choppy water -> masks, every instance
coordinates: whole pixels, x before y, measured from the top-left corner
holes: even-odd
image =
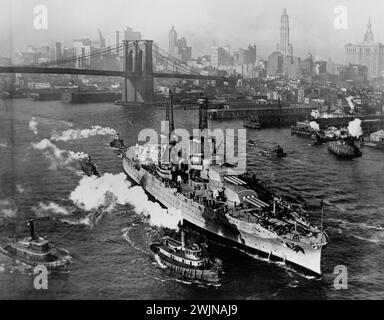
[[[31,270],[4,256],[0,256],[0,299],[26,298],[117,299],[335,299],[384,298],[384,231],[376,226],[384,224],[384,164],[382,151],[365,148],[363,157],[352,161],[340,161],[328,153],[325,146],[311,147],[308,140],[291,136],[288,129],[268,129],[248,132],[247,138],[255,140],[259,146],[248,146],[248,165],[262,178],[299,201],[305,201],[314,208],[311,213],[312,220],[318,222],[320,217],[318,206],[321,198],[327,203],[324,224],[331,241],[324,251],[322,265],[324,275],[321,280],[304,277],[290,268],[265,261],[212,243],[210,247],[212,254],[222,259],[226,273],[223,285],[219,288],[205,287],[175,281],[156,266],[148,253],[148,241],[159,232],[143,220],[137,220],[138,215],[128,199],[124,205],[112,202],[96,210],[86,211],[77,207],[70,197],[82,178],[75,161],[59,162],[48,151],[55,149],[38,150],[32,146],[45,138],[49,139],[55,131],[59,134],[68,129],[89,129],[93,125],[113,128],[120,131],[125,141],[132,143],[142,128],[159,128],[164,111],[152,109],[130,110],[121,106],[106,104],[67,105],[57,102],[37,102],[22,99],[0,102],[0,239],[3,244],[13,233],[10,226],[16,222],[18,233],[26,232],[24,222],[27,217],[48,216],[53,217],[48,221],[39,220],[37,230],[70,251],[74,261],[69,272],[50,274],[48,291],[38,291],[33,288],[33,277]],[[65,141],[51,141],[58,149],[90,154],[101,173],[117,174],[122,172],[121,162],[108,146],[111,135],[96,135],[88,138]],[[176,110],[175,115],[177,126],[191,129],[197,120],[197,111]],[[335,290],[333,269],[338,265],[345,265],[348,269],[348,290]],[[273,159],[265,152],[277,144],[283,145],[288,155],[283,159]],[[216,127],[243,128],[240,121],[209,124]],[[33,116],[37,121],[37,135],[28,127]],[[90,226],[86,217],[93,212],[94,224]]]

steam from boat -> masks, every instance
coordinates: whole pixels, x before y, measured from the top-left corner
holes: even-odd
[[[23,194],[25,191],[25,189],[20,185],[16,185],[16,189],[19,194]]]
[[[44,151],[44,155],[50,160],[51,164],[51,169],[56,170],[61,167],[71,169],[75,169],[73,166],[77,164],[79,160],[87,158],[89,156],[85,153],[81,152],[75,152],[67,150],[62,150],[59,148],[48,139],[44,139],[37,143],[32,145],[34,149],[40,150]]]
[[[17,207],[15,201],[10,199],[0,199],[0,219],[1,217],[6,218],[12,218],[16,217],[17,213]]]
[[[29,123],[29,128],[36,136],[38,133],[37,128],[38,122],[37,122],[35,117],[32,117],[32,118]]]
[[[8,147],[8,143],[6,139],[5,138],[1,138],[0,136],[0,147],[4,147],[4,148]]]
[[[348,130],[349,134],[353,137],[358,138],[363,134],[361,126],[361,121],[360,119],[356,119],[350,122],[349,121]]]
[[[131,186],[131,184],[126,178],[125,174],[122,173],[115,175],[107,173],[100,177],[92,176],[91,177],[85,176],[80,180],[79,184],[71,194],[70,199],[80,208],[87,211],[96,210],[107,207],[111,211],[116,204],[123,205],[129,204],[134,206],[136,213],[143,215],[148,218],[149,223],[154,226],[163,227],[174,229],[178,229],[178,224],[181,219],[181,213],[177,210],[167,210],[161,207],[159,203],[150,201],[144,190],[139,186]]]
[[[311,128],[317,131],[321,130],[320,129],[320,127],[318,123],[314,121],[311,121],[309,124]]]
[[[346,99],[351,110],[352,111],[354,111],[355,107],[355,104],[353,102],[353,96],[348,96],[350,97],[346,97]]]
[[[63,131],[61,135],[54,133],[51,138],[51,140],[58,141],[65,141],[83,139],[90,138],[88,137],[99,135],[117,135],[117,131],[115,129],[108,127],[104,127],[97,125],[96,126],[92,126],[91,129],[69,129],[65,131]]]
[[[37,206],[32,206],[32,210],[38,218],[39,217],[44,217],[48,215],[46,214],[55,215],[61,215],[65,216],[70,214],[67,209],[59,205],[54,202],[49,202],[48,204],[42,203],[44,202],[39,202]]]

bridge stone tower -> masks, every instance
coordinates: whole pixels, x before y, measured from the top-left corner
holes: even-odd
[[[153,99],[153,90],[154,86],[152,49],[153,41],[151,40],[128,40],[124,42],[124,63],[123,65],[124,71],[127,75],[124,79],[122,94],[122,100],[125,102],[151,102]]]

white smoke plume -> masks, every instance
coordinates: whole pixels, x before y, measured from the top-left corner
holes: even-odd
[[[16,217],[17,213],[17,208],[16,204],[14,200],[6,199],[0,199],[0,218],[12,218]]]
[[[0,138],[0,147],[4,147],[4,148],[8,147],[8,143],[6,139],[1,137]]]
[[[25,189],[20,185],[16,185],[16,189],[19,194],[23,194],[25,191]]]
[[[314,121],[311,121],[309,124],[311,128],[317,131],[321,130],[320,129],[320,127],[318,123]]]
[[[35,149],[44,151],[44,155],[50,160],[51,164],[51,169],[56,170],[58,168],[62,168],[75,169],[74,166],[81,160],[89,156],[85,153],[81,152],[76,152],[65,150],[60,150],[57,146],[47,139],[43,139],[38,143],[32,145]]]
[[[361,126],[361,121],[360,119],[356,119],[350,122],[349,121],[348,130],[349,134],[353,137],[358,138],[363,135],[363,132]]]
[[[108,127],[97,126],[99,125],[95,126],[92,126],[91,129],[69,129],[65,131],[63,131],[61,135],[54,133],[51,138],[51,140],[60,141],[65,141],[81,139],[90,138],[88,137],[99,135],[116,135],[117,131],[115,129]]]
[[[32,117],[32,118],[29,123],[29,128],[36,136],[38,133],[37,128],[38,122],[37,122],[35,117]]]
[[[37,206],[32,206],[32,210],[38,218],[39,217],[44,217],[48,215],[46,214],[57,215],[63,215],[65,216],[70,214],[67,209],[53,202],[49,202],[48,204],[44,204],[43,202],[39,202]]]
[[[355,107],[355,104],[353,102],[353,96],[348,96],[350,97],[346,97],[346,99],[348,103],[348,104],[352,111],[354,111]]]
[[[92,176],[91,177],[85,176],[80,180],[79,184],[71,194],[70,199],[79,207],[87,211],[95,210],[107,207],[111,210],[117,204],[123,205],[130,204],[134,206],[136,212],[147,217],[150,224],[155,226],[176,229],[178,228],[178,224],[181,219],[181,213],[177,210],[167,210],[161,207],[159,203],[150,201],[144,190],[139,186],[131,186],[131,184],[126,178],[125,174],[122,173],[115,175],[107,173],[100,177]]]

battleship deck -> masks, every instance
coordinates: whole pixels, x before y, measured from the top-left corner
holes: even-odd
[[[234,223],[234,219],[219,218],[213,213],[215,209],[208,213],[206,200],[199,197],[195,200],[178,191],[177,188],[173,188],[161,181],[154,175],[132,160],[126,154],[123,158],[123,166],[125,171],[128,176],[141,186],[158,201],[168,208],[174,208],[178,210],[184,220],[196,226],[220,237],[258,252],[262,252],[270,257],[300,266],[310,272],[318,275],[321,274],[321,259],[322,245],[317,246],[312,243],[304,242],[277,235],[273,232],[266,229],[259,225],[254,225],[251,232],[245,228],[241,228],[242,222]]]

